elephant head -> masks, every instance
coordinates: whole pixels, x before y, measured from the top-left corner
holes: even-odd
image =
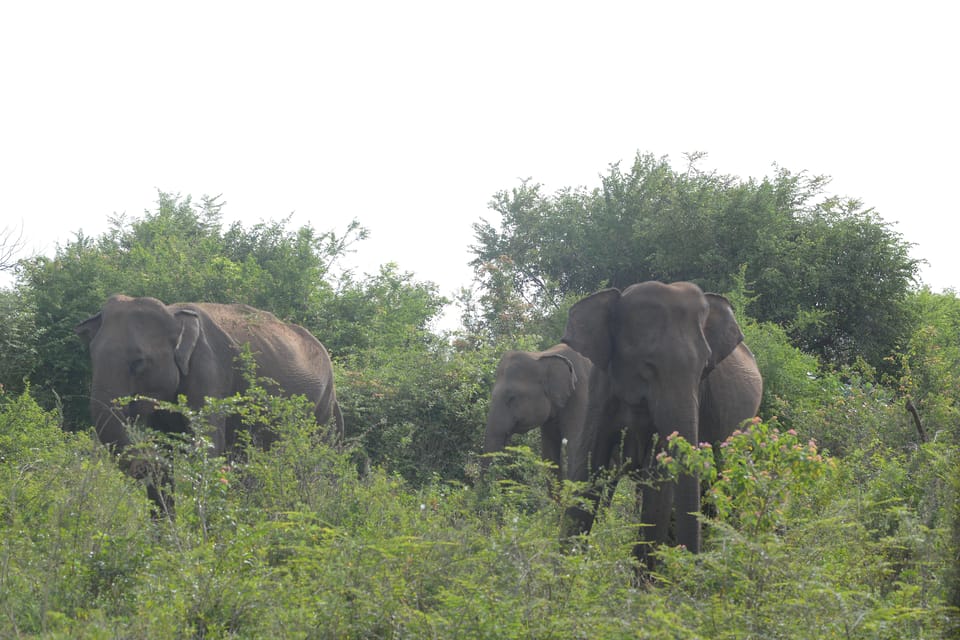
[[[165,424],[159,424],[160,417],[149,400],[134,401],[119,410],[112,403],[117,398],[137,395],[161,401],[176,401],[179,393],[187,393],[185,382],[193,369],[205,369],[195,354],[199,345],[205,345],[205,336],[197,312],[187,309],[172,310],[154,298],[132,298],[117,295],[107,300],[100,312],[76,326],[75,333],[89,346],[93,370],[91,393],[91,416],[101,441],[121,449],[130,443],[124,423],[125,419],[141,418],[157,429],[172,430],[169,416],[164,416]]]
[[[699,443],[701,382],[744,339],[728,301],[721,296],[705,294],[692,283],[644,282],[630,286],[622,292],[616,289],[603,290],[577,302],[570,310],[563,342],[592,360],[595,367],[608,373],[611,385],[610,398],[603,399],[604,407],[592,407],[589,422],[580,438],[569,446],[570,479],[586,480],[592,460],[608,460],[620,428],[631,426],[641,443],[650,443],[656,434],[662,442],[674,431],[691,443]],[[696,514],[700,508],[700,486],[697,477],[682,476],[671,496],[676,513],[678,542],[695,552],[699,550],[700,536]]]
[[[573,428],[574,423],[582,422],[586,412],[589,380],[593,364],[566,345],[556,345],[550,349],[540,352],[509,351],[502,356],[496,372],[496,378],[491,397],[484,443],[484,453],[493,453],[503,449],[513,434],[524,433],[542,426],[541,437],[543,456],[561,467],[561,442]],[[482,462],[485,468],[489,463],[489,457]]]

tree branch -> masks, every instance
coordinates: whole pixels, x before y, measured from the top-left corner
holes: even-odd
[[[908,397],[906,401],[906,408],[913,417],[919,436],[921,443],[927,443],[927,437],[918,412],[911,398]]]

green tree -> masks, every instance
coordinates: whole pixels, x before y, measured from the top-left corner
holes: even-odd
[[[359,278],[350,273],[344,274],[335,293],[322,305],[316,305],[305,324],[315,328],[331,352],[342,358],[352,357],[364,364],[378,360],[381,354],[410,349],[424,350],[437,343],[438,336],[431,332],[431,326],[448,303],[447,299],[440,295],[434,283],[417,281],[411,272],[401,272],[396,264],[390,263],[381,266],[378,273]]]
[[[540,185],[528,182],[496,194],[489,205],[499,218],[497,225],[485,220],[475,224],[474,267],[480,292],[481,326],[498,335],[509,335],[517,326],[556,314],[570,297],[580,297],[607,286],[622,288],[640,280],[691,280],[710,292],[731,290],[742,267],[758,299],[749,312],[758,320],[780,323],[802,347],[832,363],[851,362],[858,354],[877,367],[907,334],[911,321],[905,302],[917,272],[917,262],[908,256],[909,244],[871,209],[864,209],[860,201],[826,196],[827,178],[779,169],[764,180],[743,180],[697,169],[698,154],[691,155],[685,171],[675,171],[665,158],[638,154],[628,171],[612,164],[597,188],[564,188],[546,195]]]
[[[905,401],[909,401],[916,413],[917,428],[927,440],[946,439],[960,444],[960,342],[957,338],[960,333],[960,299],[954,291],[935,293],[925,288],[909,297],[908,304],[915,321],[910,337],[894,359],[897,365],[898,378],[891,382]]]
[[[26,306],[15,290],[0,289],[0,353],[4,354],[0,362],[0,390],[5,389],[9,392],[22,392],[25,386],[24,382],[31,374],[36,364],[36,337],[35,316],[31,309]]]
[[[89,360],[73,332],[73,326],[98,310],[108,296],[120,292],[134,296],[152,296],[169,303],[182,301],[243,302],[269,310],[284,319],[307,324],[335,294],[329,281],[332,264],[356,241],[366,238],[366,230],[354,221],[341,237],[332,232],[320,233],[307,226],[290,231],[289,220],[260,223],[248,229],[235,222],[225,233],[222,228],[222,204],[218,198],[203,197],[197,206],[191,198],[159,192],[156,209],[138,218],[114,217],[109,230],[95,239],[79,232],[74,239],[58,249],[54,258],[42,257],[21,261],[18,277],[19,299],[15,306],[23,313],[32,313],[35,329],[31,340],[18,344],[17,353],[24,358],[35,352],[34,366],[29,367],[34,388],[49,402],[54,392],[62,399],[66,421],[72,426],[86,421]]]

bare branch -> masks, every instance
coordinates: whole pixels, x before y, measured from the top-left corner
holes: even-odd
[[[0,271],[4,271],[11,270],[18,260],[17,255],[23,250],[25,243],[23,236],[23,226],[21,222],[19,229],[12,227],[4,227],[0,234]]]

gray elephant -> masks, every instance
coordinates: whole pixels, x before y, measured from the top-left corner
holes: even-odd
[[[236,358],[248,344],[260,376],[274,380],[283,395],[305,395],[315,406],[314,414],[319,425],[334,418],[337,436],[343,436],[343,418],[335,395],[330,357],[322,344],[303,327],[279,321],[273,314],[240,304],[182,303],[167,305],[154,298],[114,295],[106,301],[99,312],[76,326],[74,330],[89,347],[92,363],[91,415],[99,440],[121,452],[131,443],[124,421],[137,418],[156,431],[181,432],[186,426],[181,416],[155,410],[153,403],[142,399],[117,410],[112,404],[116,398],[138,395],[162,401],[175,401],[182,394],[191,408],[200,409],[206,397],[223,398],[245,389],[245,380]],[[233,444],[238,426],[236,415],[217,419],[211,427],[212,453],[221,455]],[[272,434],[262,428],[254,436],[262,444],[268,444]],[[152,499],[159,504],[164,499],[157,487],[147,483]]]
[[[586,481],[599,471],[593,461],[607,461],[620,448],[647,480],[654,479],[654,441],[662,445],[673,431],[692,443],[724,441],[742,422],[755,416],[761,399],[762,379],[754,358],[746,344],[729,302],[722,296],[704,293],[693,283],[642,282],[624,289],[606,289],[578,301],[570,310],[563,340],[609,374],[610,394],[593,397],[585,427],[568,445],[568,479]],[[677,542],[693,552],[699,552],[701,541],[699,521],[701,490],[699,478],[686,474],[673,483],[645,482],[642,490],[641,537],[645,543],[637,546],[637,555],[649,563],[647,543],[666,541],[673,515]],[[587,532],[592,525],[593,511],[571,507],[567,514],[574,531]],[[589,494],[596,504],[603,491]]]
[[[486,455],[503,450],[513,434],[522,434],[540,426],[542,457],[557,465],[558,470],[563,470],[562,441],[581,431],[587,414],[589,390],[594,368],[589,360],[565,344],[559,344],[540,352],[508,351],[503,355],[497,368],[488,414],[483,450]],[[490,461],[489,457],[483,459],[483,468],[487,467]]]

